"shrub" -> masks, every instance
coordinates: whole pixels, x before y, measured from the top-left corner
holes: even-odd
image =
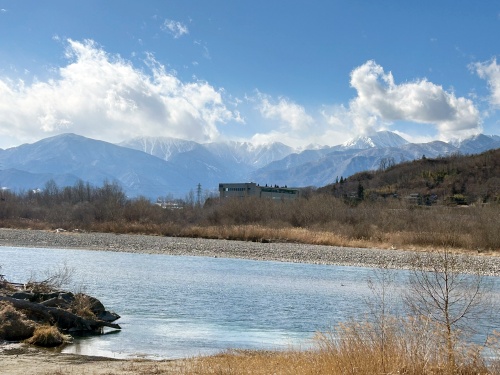
[[[62,345],[64,343],[69,341],[69,337],[63,334],[54,326],[47,325],[43,325],[36,328],[33,334],[30,338],[26,340],[26,343],[39,346],[46,347],[54,347]]]
[[[31,337],[35,329],[34,323],[27,319],[23,313],[15,309],[10,303],[4,302],[0,302],[0,338],[9,341],[19,341]]]
[[[85,294],[81,293],[76,293],[70,307],[70,311],[75,314],[88,319],[96,319],[93,309],[95,303],[95,299]]]

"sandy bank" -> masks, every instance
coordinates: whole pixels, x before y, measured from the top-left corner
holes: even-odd
[[[8,345],[0,345],[0,373],[3,375],[78,375],[82,374],[89,375],[112,375],[153,374],[177,374],[181,373],[189,367],[189,363],[196,360],[155,361],[141,360],[115,360],[107,358],[85,356],[70,354],[61,354],[47,350],[39,349],[26,346],[22,344],[10,344]]]

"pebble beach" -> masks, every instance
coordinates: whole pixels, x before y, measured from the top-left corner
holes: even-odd
[[[431,252],[416,252],[394,249],[352,248],[291,243],[266,243],[211,239],[170,237],[120,234],[32,230],[20,229],[0,229],[0,246],[20,247],[77,249],[154,254],[234,258],[268,261],[275,261],[301,263],[327,264],[345,266],[376,267],[385,267],[397,269],[407,269],[411,268],[416,256],[432,257],[439,256]],[[457,254],[464,273],[479,273],[485,275],[500,276],[500,257],[491,255],[471,255]]]

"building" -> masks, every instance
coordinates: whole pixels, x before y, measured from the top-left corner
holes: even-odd
[[[271,187],[267,186],[261,186],[255,183],[249,182],[251,183],[220,183],[219,186],[220,199],[231,198],[238,198],[251,197],[266,198],[276,200],[280,200],[295,199],[299,197],[300,190],[296,188],[280,187],[276,185]]]

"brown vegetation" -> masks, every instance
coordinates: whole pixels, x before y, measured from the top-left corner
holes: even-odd
[[[181,374],[347,374],[360,375],[367,374],[406,374],[410,375],[431,374],[496,374],[495,364],[486,364],[479,352],[480,348],[472,345],[465,345],[456,350],[456,354],[460,359],[460,363],[450,367],[445,350],[437,338],[437,328],[423,320],[393,320],[385,339],[385,350],[383,354],[380,349],[380,339],[373,324],[361,324],[353,322],[338,326],[333,331],[317,335],[314,349],[304,351],[288,350],[282,352],[256,351],[233,351],[211,357],[198,359]]]
[[[500,373],[499,362],[485,360],[481,355],[481,347],[464,344],[457,346],[454,353],[459,360],[451,366],[448,361],[446,348],[439,339],[439,328],[425,320],[393,318],[390,322],[390,329],[386,331],[384,352],[381,351],[380,338],[374,325],[367,323],[362,324],[351,322],[338,326],[329,332],[318,334],[311,349],[303,350],[292,349],[281,351],[248,351],[232,350],[212,356],[173,361],[128,361],[105,371],[106,375],[132,374],[153,375],[168,374],[191,375],[265,375],[269,374],[284,375],[307,374],[344,375],[399,374],[414,375],[458,374],[463,375],[491,375]],[[67,369],[60,374],[100,374],[104,372],[92,371],[84,365],[77,366],[72,371]],[[101,369],[107,367],[95,363]]]
[[[26,340],[26,343],[33,345],[44,347],[54,347],[59,346],[66,342],[70,341],[70,337],[65,335],[61,334],[57,327],[49,325],[39,325],[35,330],[32,336]]]
[[[391,163],[375,172],[360,172],[338,183],[322,187],[319,191],[331,193],[338,197],[357,195],[362,192],[366,199],[384,199],[396,196],[401,198],[408,197],[412,194],[418,194],[421,203],[430,205],[436,203],[455,205],[477,203],[498,202],[500,198],[500,148],[477,155],[464,155],[456,154],[451,156],[432,159],[423,156],[418,160],[397,164]]]
[[[0,338],[13,341],[26,339],[32,336],[35,329],[35,325],[33,321],[29,320],[24,313],[16,309],[9,303],[0,301]]]
[[[255,241],[286,241],[343,246],[417,248],[448,247],[478,252],[500,250],[500,232],[498,228],[500,201],[500,149],[473,156],[458,156],[436,159],[425,159],[393,166],[383,171],[360,173],[335,184],[316,190],[310,190],[300,199],[288,202],[264,200],[256,198],[219,200],[215,198],[208,199],[204,206],[182,202],[174,208],[162,208],[144,198],[128,199],[118,185],[107,183],[97,188],[79,181],[75,186],[60,188],[50,181],[42,192],[12,193],[4,190],[0,204],[0,226],[21,228],[80,230],[123,233],[136,233],[156,235],[237,239]]]

